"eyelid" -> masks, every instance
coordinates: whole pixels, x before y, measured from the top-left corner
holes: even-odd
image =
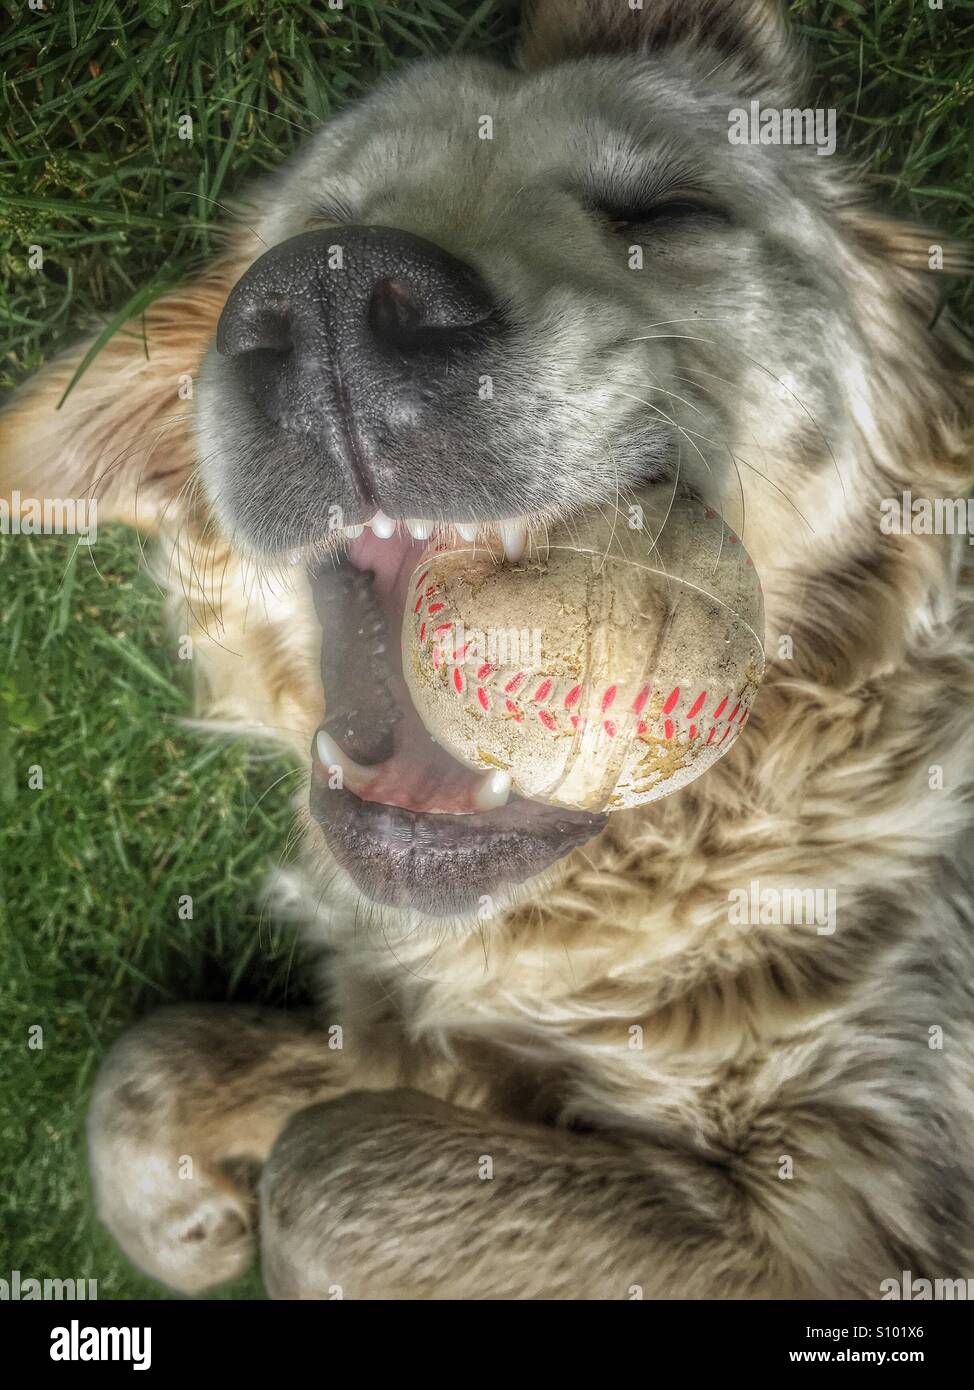
[[[679,187],[664,191],[658,201],[662,204],[673,202],[687,203],[706,208],[713,205],[707,195],[700,188],[686,187]]]
[[[618,220],[638,221],[638,217],[632,215],[634,209],[649,215],[677,205],[687,205],[688,209],[698,209],[702,213],[721,215],[722,209],[710,199],[695,177],[682,176],[675,170],[668,175],[659,170],[654,176],[641,175],[632,170],[633,176],[614,178],[610,175],[592,179],[582,191],[583,201],[594,211],[603,213]]]
[[[726,210],[718,204],[696,191],[672,189],[641,205],[634,200],[627,205],[626,199],[618,199],[615,206],[607,202],[596,205],[597,209],[621,226],[634,226],[662,219],[668,214],[692,216],[699,215],[725,221],[729,220]]]
[[[725,218],[726,214],[725,210],[714,202],[700,195],[685,195],[667,196],[648,209],[651,214],[673,208],[685,209],[702,214],[718,217]]]

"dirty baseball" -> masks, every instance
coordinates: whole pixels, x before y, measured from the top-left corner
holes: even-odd
[[[738,536],[697,499],[658,485],[641,492],[631,505],[533,536],[519,561],[504,563],[483,544],[431,545],[408,584],[402,632],[404,674],[416,709],[434,739],[469,767],[509,774],[515,792],[529,798],[588,810],[613,811],[649,802],[687,785],[730,750],[746,724],[763,671],[763,602],[759,578]]]

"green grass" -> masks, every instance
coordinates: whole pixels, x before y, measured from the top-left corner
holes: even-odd
[[[101,1297],[159,1296],[160,1290],[134,1273],[96,1226],[89,1211],[81,1132],[86,1100],[99,1058],[127,1021],[157,1002],[193,998],[257,998],[291,1005],[307,997],[291,931],[262,919],[258,895],[266,869],[282,859],[290,821],[285,764],[186,729],[187,679],[161,620],[159,592],[142,569],[136,537],[110,529],[91,552],[56,538],[6,540],[0,547],[0,951],[0,1075],[0,1274],[98,1278]],[[200,266],[218,245],[224,207],[255,173],[277,166],[308,131],[394,64],[428,51],[509,49],[512,7],[497,1],[348,0],[340,13],[318,0],[141,0],[49,0],[49,10],[34,13],[20,0],[1,0],[11,19],[0,47],[0,269],[4,320],[0,386],[10,386],[40,365],[56,346],[146,292]],[[811,46],[822,98],[839,107],[851,152],[868,161],[887,202],[960,236],[974,236],[974,3],[946,0],[942,12],[905,0],[858,3],[793,4]],[[972,289],[956,285],[949,293],[954,311],[970,318]],[[184,112],[194,116],[194,141],[179,141],[175,123]],[[46,250],[42,274],[26,270],[30,244]],[[180,920],[176,899],[193,896],[194,920]],[[43,789],[27,787],[32,765],[43,768]],[[228,1296],[256,1296],[252,1276]],[[44,1030],[41,1050],[27,1046],[37,1025]]]

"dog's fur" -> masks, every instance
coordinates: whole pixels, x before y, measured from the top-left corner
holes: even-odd
[[[204,366],[196,431],[174,398],[179,374],[200,369],[229,287],[264,248],[308,226],[324,182],[376,221],[428,236],[506,286],[528,332],[512,367],[521,404],[484,446],[508,464],[526,511],[543,448],[556,456],[546,507],[566,511],[632,483],[661,417],[681,439],[680,465],[742,530],[765,585],[771,665],[746,734],[707,776],[662,803],[614,817],[601,836],[488,922],[434,925],[366,903],[328,866],[309,820],[307,895],[317,935],[331,944],[327,1001],[314,1021],[233,1006],[158,1012],[119,1041],[99,1076],[89,1127],[100,1214],[133,1260],[175,1288],[198,1291],[247,1267],[259,1225],[266,1285],[275,1296],[420,1297],[879,1297],[882,1279],[973,1275],[974,1030],[970,871],[974,672],[968,554],[964,538],[881,535],[878,500],[901,494],[966,497],[974,465],[971,363],[945,320],[931,328],[939,287],[926,265],[931,236],[869,210],[848,172],[805,148],[730,147],[726,111],[758,95],[767,105],[800,106],[798,64],[774,4],[743,0],[541,0],[527,20],[521,73],[460,59],[408,71],[331,125],[261,198],[260,218],[203,280],[152,305],[142,333],[112,338],[58,412],[55,407],[84,347],[29,382],[5,417],[0,485],[34,496],[97,493],[101,512],[156,533],[181,631],[194,635],[202,712],[217,723],[281,737],[303,760],[321,713],[316,624],[297,569],[253,562],[244,525],[225,470],[243,445],[219,407],[219,366]],[[666,158],[695,141],[695,175],[735,208],[734,228],[693,230],[676,251],[662,239],[639,276],[564,188],[580,142],[607,166],[627,156],[620,130],[649,131]],[[750,885],[835,889],[838,929],[731,924],[727,896]],[[483,111],[497,114],[495,142],[474,171],[468,129]]]

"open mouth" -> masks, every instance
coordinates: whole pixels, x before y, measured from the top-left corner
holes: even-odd
[[[317,563],[310,572],[316,607],[323,629],[321,669],[327,714],[312,747],[311,810],[337,860],[368,898],[438,916],[462,914],[539,873],[599,832],[607,816],[542,804],[513,795],[507,773],[478,772],[462,764],[436,742],[416,712],[402,674],[400,632],[408,579],[429,545],[435,524],[422,521],[397,524],[379,512],[368,525],[347,528],[347,550]],[[477,540],[501,558],[516,560],[525,546],[525,528],[513,521],[484,527],[442,527],[443,539]]]

